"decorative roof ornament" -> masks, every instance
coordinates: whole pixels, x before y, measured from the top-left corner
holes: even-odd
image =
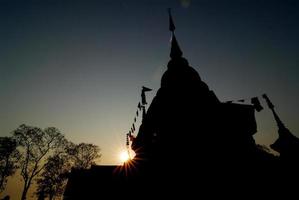
[[[285,159],[286,158],[291,160],[289,161],[297,161],[299,154],[299,138],[298,138],[290,132],[288,128],[286,127],[277,114],[274,109],[274,106],[266,94],[263,94],[263,97],[266,101],[268,106],[271,110],[273,114],[278,127],[278,131],[279,137],[274,143],[270,145],[271,148],[280,153],[280,157]]]
[[[174,31],[175,31],[175,27],[171,13],[171,9],[169,7],[168,11],[169,15],[169,29],[172,33],[171,44],[171,50],[170,55],[171,59],[181,58],[183,54],[183,52],[182,52],[176,39]]]

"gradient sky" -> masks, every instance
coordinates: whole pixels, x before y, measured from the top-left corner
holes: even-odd
[[[176,35],[185,56],[221,101],[244,99],[267,93],[276,107],[277,112],[290,130],[299,138],[299,65],[299,2],[295,0],[193,0],[117,0],[80,1],[74,0],[38,0],[32,1],[0,0],[0,136],[7,136],[22,123],[43,128],[53,126],[59,128],[69,140],[77,143],[82,142],[94,143],[102,149],[102,164],[118,164],[118,153],[125,148],[125,135],[130,128],[135,115],[137,103],[140,99],[140,90],[143,85],[154,89],[148,96],[149,102],[159,88],[160,80],[169,59],[170,35],[168,28],[167,8],[171,6],[176,26]],[[277,130],[275,122],[264,101],[260,99],[265,108],[261,113],[256,113],[258,132],[255,137],[258,143],[268,145],[277,138]]]

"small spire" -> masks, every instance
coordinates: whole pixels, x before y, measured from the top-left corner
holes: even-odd
[[[174,33],[175,27],[171,14],[171,10],[172,9],[168,8],[169,20],[169,29],[172,33],[173,31]]]
[[[277,140],[272,144],[269,146],[274,150],[279,152],[281,157],[288,157],[294,155],[297,160],[299,153],[299,139],[289,131],[289,130],[283,123],[277,114],[274,109],[274,106],[266,94],[263,94],[263,97],[266,101],[268,106],[271,110],[273,114],[278,127],[278,132],[279,136]]]
[[[262,95],[264,99],[265,99],[268,106],[271,110],[274,116],[274,118],[276,122],[279,129],[279,130],[283,130],[287,128],[285,126],[277,114],[274,109],[274,106],[266,94],[264,94]]]
[[[175,26],[173,21],[171,13],[171,9],[169,7],[168,11],[169,15],[169,30],[172,32],[171,47],[170,57],[173,59],[182,57],[183,54],[176,39],[174,31],[175,30]]]

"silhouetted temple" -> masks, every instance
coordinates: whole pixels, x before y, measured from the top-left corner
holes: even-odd
[[[65,199],[98,199],[97,196],[120,196],[130,193],[129,198],[146,197],[171,197],[182,194],[188,199],[208,194],[214,196],[208,192],[210,188],[216,193],[226,187],[232,189],[228,193],[240,189],[248,193],[260,190],[265,181],[256,181],[260,179],[269,182],[285,180],[286,171],[281,164],[281,159],[261,149],[255,142],[253,135],[258,131],[255,119],[255,106],[243,104],[221,102],[214,93],[202,80],[197,71],[189,65],[188,61],[184,58],[174,32],[175,27],[170,15],[170,29],[172,36],[170,59],[161,80],[161,85],[142,120],[137,137],[133,139],[131,148],[136,152],[135,158],[122,166],[95,166],[88,170],[72,170],[65,193]],[[271,147],[282,154],[280,158],[284,157],[294,163],[298,156],[298,138],[291,134],[279,119],[272,106],[272,110],[279,127],[279,138]],[[273,189],[278,185],[272,184]]]

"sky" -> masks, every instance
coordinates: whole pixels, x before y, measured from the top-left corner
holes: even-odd
[[[171,7],[176,27],[176,35],[184,56],[199,73],[203,81],[207,83],[221,101],[247,99],[267,93],[282,120],[295,136],[299,136],[299,109],[297,105],[299,101],[299,11],[299,2],[294,0],[140,0],[30,0],[0,0],[0,136],[7,136],[22,123],[43,128],[51,126],[59,128],[66,138],[76,143],[84,142],[96,144],[101,148],[102,158],[100,164],[119,164],[118,154],[125,148],[125,136],[132,124],[140,97],[141,85],[154,89],[147,96],[149,103],[160,87],[160,80],[169,60],[170,36],[168,25],[167,8]],[[272,115],[261,97],[261,102],[265,109],[256,115],[258,130],[255,137],[257,143],[268,145],[274,142],[277,137],[277,128]],[[9,184],[10,191],[14,190],[15,182]]]

